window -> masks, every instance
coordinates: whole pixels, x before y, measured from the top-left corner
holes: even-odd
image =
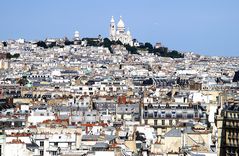
[[[92,88],[89,88],[89,90],[92,90]]]
[[[162,120],[162,125],[165,125],[165,120]]]
[[[172,120],[169,120],[169,125],[172,126]]]
[[[148,117],[148,112],[144,112],[144,117],[148,118],[146,117]]]
[[[175,118],[176,118],[176,112],[174,110],[172,113],[172,117]]]
[[[54,142],[54,146],[58,146],[58,142]]]
[[[154,118],[157,118],[157,112],[154,112]]]
[[[157,120],[154,120],[154,124],[156,127],[157,123]]]
[[[44,146],[44,141],[40,141],[40,145],[41,147]]]
[[[144,106],[144,109],[147,110],[147,106]]]
[[[43,156],[44,155],[44,151],[42,150],[40,150],[40,156]]]
[[[145,125],[149,124],[148,123],[148,120],[145,120]]]
[[[53,151],[52,155],[55,156],[57,155],[57,151]]]

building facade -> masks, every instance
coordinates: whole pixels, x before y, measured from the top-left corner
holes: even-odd
[[[237,104],[233,104],[228,106],[227,106],[220,112],[219,113],[216,118],[216,122],[218,130],[218,155],[221,156],[234,156],[232,155],[238,156],[239,154],[239,105]]]

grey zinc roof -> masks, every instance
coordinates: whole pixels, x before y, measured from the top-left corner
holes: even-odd
[[[105,135],[105,140],[110,141],[111,141],[117,138],[116,137],[115,135]]]
[[[188,133],[191,134],[196,133],[196,132],[192,130],[192,127],[187,127],[184,129],[184,133]]]
[[[164,135],[166,136],[164,137],[181,137],[181,133],[182,134],[180,129],[176,129],[174,128],[172,129]]]
[[[36,143],[32,142],[33,143],[26,144],[26,148],[29,149],[38,149],[39,147]]]
[[[97,142],[94,146],[93,144],[93,148],[108,148],[110,146],[106,143],[102,142]]]
[[[110,127],[105,127],[106,130],[114,131],[115,129],[115,127],[108,126]]]
[[[83,135],[82,137],[82,141],[97,141],[99,137],[99,135]]]

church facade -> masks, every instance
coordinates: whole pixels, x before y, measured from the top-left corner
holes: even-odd
[[[118,23],[117,24],[117,29],[116,26],[115,21],[113,15],[110,22],[109,38],[111,41],[115,41],[119,40],[120,41],[124,44],[128,44],[132,46],[133,44],[132,38],[131,34],[129,30],[127,31],[125,31],[125,25],[123,21],[121,16],[120,15],[120,19]]]

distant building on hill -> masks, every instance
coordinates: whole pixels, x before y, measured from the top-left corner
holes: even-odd
[[[113,15],[110,22],[109,38],[111,41],[115,41],[119,40],[120,41],[124,44],[128,44],[132,46],[133,44],[132,38],[131,34],[129,30],[127,31],[125,31],[125,25],[123,21],[121,16],[120,15],[120,19],[117,25],[117,30],[116,27],[115,21]]]

